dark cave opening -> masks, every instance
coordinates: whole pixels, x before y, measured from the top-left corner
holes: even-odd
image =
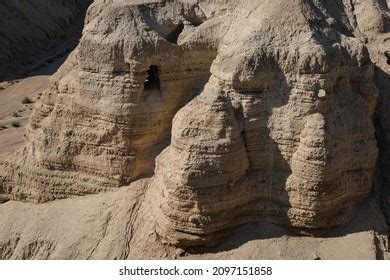
[[[144,83],[144,90],[160,90],[160,82],[158,72],[158,67],[155,65],[151,65],[149,69],[147,71],[147,77]]]
[[[387,60],[387,64],[390,65],[390,52],[388,51],[386,51],[385,54],[385,56]]]
[[[165,39],[171,43],[173,44],[177,44],[178,40],[179,37],[184,28],[184,24],[181,22],[180,23],[172,32],[167,35]]]

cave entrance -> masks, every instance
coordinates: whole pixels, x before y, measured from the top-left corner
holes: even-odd
[[[173,44],[177,44],[178,43],[178,39],[181,33],[184,29],[184,25],[181,21],[180,23],[172,32],[167,35],[165,39],[169,42]]]
[[[149,69],[147,71],[147,77],[144,83],[144,89],[147,90],[160,90],[160,84],[158,67],[155,65],[151,65]]]

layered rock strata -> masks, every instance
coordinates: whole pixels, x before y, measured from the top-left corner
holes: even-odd
[[[336,6],[324,1],[299,0],[289,1],[250,1],[96,1],[90,8],[83,37],[77,49],[54,77],[50,88],[35,107],[28,129],[26,145],[6,162],[2,191],[4,198],[42,202],[53,199],[97,192],[123,186],[139,178],[152,177],[149,187],[153,195],[151,216],[156,222],[158,234],[170,243],[180,246],[213,245],[233,227],[263,218],[279,224],[307,228],[327,228],[343,224],[350,219],[355,205],[362,201],[370,191],[378,153],[373,122],[378,93],[375,83],[375,70],[361,31],[354,25],[356,8],[347,10],[350,1],[335,1]],[[374,7],[379,0],[366,4]]]
[[[387,0],[387,10],[384,3],[380,2],[375,5],[370,5],[373,1],[361,1],[356,7],[358,14],[356,25],[367,43],[367,47],[372,61],[375,65],[375,81],[380,95],[375,122],[379,149],[378,174],[378,184],[382,193],[381,198],[382,207],[387,216],[388,223],[390,224],[390,116],[389,112],[390,104],[390,9],[390,2]]]
[[[222,41],[217,57],[212,66],[212,77],[199,97],[178,112],[173,123],[171,144],[158,158],[152,187],[160,189],[161,212],[158,221],[162,235],[172,242],[182,246],[212,244],[229,228],[262,218],[297,227],[324,228],[340,225],[349,219],[353,205],[362,200],[370,190],[377,153],[372,117],[375,109],[377,93],[374,83],[374,71],[367,50],[359,40],[337,31],[328,23],[329,19],[313,5],[298,1],[288,4],[288,8],[279,8],[275,2],[262,1],[249,15],[231,26],[229,33]],[[266,21],[256,20],[264,17],[264,10],[268,16]],[[241,26],[247,26],[244,33]]]
[[[113,5],[100,12],[90,12],[80,45],[54,77],[50,89],[44,93],[40,102],[36,105],[27,129],[26,145],[6,163],[7,176],[3,188],[10,198],[42,202],[53,199],[96,192],[125,185],[138,178],[152,176],[155,157],[169,144],[172,119],[177,111],[196,95],[202,88],[210,76],[210,66],[216,55],[213,37],[197,39],[202,35],[202,30],[194,30],[193,26],[202,22],[204,15],[193,6],[173,3],[171,5],[153,4],[149,6],[123,4]],[[190,38],[185,38],[177,45],[178,36],[182,29]],[[90,9],[97,9],[96,5]]]

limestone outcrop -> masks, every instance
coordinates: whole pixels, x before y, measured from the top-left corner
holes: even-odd
[[[378,96],[378,73],[375,64],[375,34],[388,32],[388,13],[383,0],[351,1],[293,0],[223,1],[112,1],[96,0],[89,9],[83,34],[80,44],[52,79],[51,85],[35,108],[27,129],[26,144],[5,162],[0,191],[1,198],[38,202],[111,190],[128,185],[139,178],[149,178],[150,219],[156,223],[156,231],[163,240],[178,246],[214,245],[233,228],[246,223],[265,220],[282,225],[312,229],[335,227],[351,219],[354,207],[365,199],[372,188],[378,153],[374,122]],[[385,81],[389,73],[387,67],[379,81]],[[384,112],[381,120],[388,120]]]

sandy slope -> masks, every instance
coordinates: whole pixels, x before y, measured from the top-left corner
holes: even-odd
[[[27,97],[32,101],[36,100],[43,91],[47,88],[50,75],[43,75],[41,76],[33,76],[22,80],[18,83],[0,92],[0,97],[1,101],[0,106],[0,161],[1,161],[23,143],[24,126],[27,122],[32,110],[33,103],[29,104],[22,104],[22,100]],[[14,125],[19,123],[20,127],[14,127]]]
[[[72,37],[58,49],[53,51],[56,55],[55,59],[49,53],[46,60],[51,62],[36,67],[28,76],[9,82],[1,82],[5,89],[0,89],[0,163],[11,153],[23,143],[24,139],[24,127],[27,123],[33,108],[35,102],[46,89],[48,87],[50,78],[64,62],[75,43],[75,39]],[[27,97],[33,102],[29,104],[23,104],[23,99]],[[19,127],[14,127],[15,122],[19,124]]]
[[[0,105],[0,119],[3,119],[14,112],[20,109],[22,103],[21,102],[24,97],[34,98],[46,88],[48,84],[49,76],[35,76],[27,78],[23,80],[19,83],[0,92],[0,94],[2,101]]]

